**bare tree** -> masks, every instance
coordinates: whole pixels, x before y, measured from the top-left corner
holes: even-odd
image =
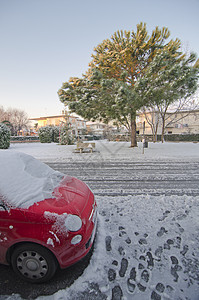
[[[28,130],[29,126],[29,121],[27,113],[22,110],[21,110],[14,108],[10,108],[5,111],[2,106],[1,108],[0,106],[0,120],[1,122],[6,121],[10,123],[12,125],[11,132],[12,135],[17,135],[17,133],[21,130]]]
[[[146,121],[149,125],[150,126],[153,138],[153,141],[154,143],[157,142],[157,138],[158,128],[160,120],[160,115],[157,109],[157,107],[153,106],[152,106],[148,108],[144,107],[142,111],[143,111]]]
[[[193,96],[183,99],[181,99],[175,103],[170,107],[170,111],[166,117],[165,118],[165,128],[166,128],[182,120],[199,108],[199,89],[198,89]]]
[[[4,121],[5,113],[5,111],[3,107],[1,105],[0,108],[0,122]]]
[[[191,114],[194,113],[195,110],[199,109],[199,88],[195,93],[195,94],[187,98],[184,98],[179,100],[172,104],[166,106],[162,105],[153,106],[149,107],[144,107],[142,111],[144,114],[146,122],[150,125],[152,134],[153,136],[153,142],[157,142],[157,137],[158,127],[162,125],[162,132],[164,135],[166,128],[167,128],[181,121],[187,117]],[[162,122],[162,119],[164,119],[164,122]]]

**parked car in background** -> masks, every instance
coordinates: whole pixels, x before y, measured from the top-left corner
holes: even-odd
[[[95,238],[97,221],[97,205],[93,194],[87,185],[76,178],[65,175],[52,169],[48,166],[28,155],[10,150],[0,150],[0,256],[0,264],[11,264],[15,272],[24,279],[34,283],[43,282],[52,278],[56,271],[58,266],[65,268],[75,263],[84,257],[88,253],[91,248]]]

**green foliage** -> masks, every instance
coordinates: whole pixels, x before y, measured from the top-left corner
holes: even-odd
[[[5,124],[1,123],[0,124],[0,149],[8,149],[10,145],[10,130]]]
[[[170,35],[169,30],[164,27],[160,30],[157,26],[149,37],[145,24],[139,23],[136,31],[117,31],[110,39],[106,39],[95,48],[89,68],[86,74],[81,78],[72,77],[68,82],[64,83],[62,87],[58,92],[61,101],[73,111],[87,119],[92,120],[98,119],[107,122],[113,119],[115,123],[124,125],[131,134],[131,145],[136,147],[136,125],[135,120],[137,110],[144,106],[149,106],[152,102],[157,101],[160,105],[165,101],[169,101],[169,103],[185,95],[191,94],[195,88],[196,82],[194,70],[188,67],[189,62],[185,60],[184,56],[180,51],[181,44],[179,39],[167,41]],[[194,61],[193,56],[190,60]]]
[[[60,131],[60,127],[56,126],[52,126],[51,129],[52,127],[52,142],[59,143],[59,137]]]
[[[174,56],[172,52],[168,51],[168,49],[165,49],[157,53],[150,65],[146,70],[145,75],[136,82],[135,87],[137,92],[144,101],[149,100],[149,104],[160,106],[167,107],[175,101],[184,97],[188,97],[196,91],[197,87],[198,77],[198,73],[199,73],[197,68],[192,67],[192,63],[196,60],[196,55],[192,53],[188,58],[180,58],[176,55]]]
[[[17,142],[30,141],[38,141],[39,139],[39,137],[37,136],[11,136],[10,141],[12,142],[19,141]]]
[[[41,143],[50,143],[52,142],[52,138],[53,134],[52,126],[44,126],[46,127],[41,127],[39,130],[39,138]]]
[[[199,68],[199,57],[194,65],[195,68]]]
[[[146,24],[141,22],[137,27],[136,31],[118,31],[113,34],[110,39],[106,39],[95,48],[94,49],[94,53],[92,56],[93,60],[90,64],[91,69],[94,67],[99,69],[106,77],[111,78],[115,78],[119,80],[127,83],[132,86],[133,86],[139,77],[143,74],[145,69],[149,64],[155,55],[158,49],[161,49],[165,46],[166,42],[170,35],[170,33],[168,29],[164,27],[161,30],[157,27],[155,28],[150,36],[147,31]],[[175,44],[177,48],[179,45],[179,40],[169,42]]]
[[[168,134],[164,135],[164,140],[167,142],[199,142],[199,134]],[[152,141],[153,140],[153,136],[151,135],[145,135],[145,139],[148,141]],[[157,135],[157,142],[160,142],[162,138],[162,136],[161,135]],[[142,141],[142,136],[140,136],[140,141]]]
[[[184,142],[199,142],[199,134],[173,134],[169,135],[165,135],[164,137],[165,141],[169,141]]]
[[[73,139],[71,133],[69,129],[69,127],[66,122],[62,127],[54,126],[49,126],[41,127],[39,130],[39,138],[41,143],[50,143],[52,142],[59,143],[62,145],[69,145],[73,143]]]
[[[61,127],[60,130],[60,134],[59,143],[62,145],[70,145],[74,144],[74,142],[72,136],[70,132],[69,127],[67,124],[63,124],[65,125]]]

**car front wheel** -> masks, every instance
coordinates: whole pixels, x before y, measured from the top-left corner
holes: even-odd
[[[51,252],[47,249],[37,244],[24,244],[17,247],[12,254],[11,261],[13,269],[18,275],[27,281],[34,283],[44,282],[52,278],[56,271],[57,267],[57,262],[55,258]]]

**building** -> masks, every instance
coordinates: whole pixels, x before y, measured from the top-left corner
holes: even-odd
[[[30,119],[30,120],[36,122],[34,123],[34,127],[37,130],[42,127],[47,126],[63,126],[66,122],[71,128],[71,130],[73,134],[77,136],[86,130],[86,121],[82,119],[79,117],[71,115],[61,114],[63,115],[51,116],[50,116],[35,118]]]
[[[199,110],[195,110],[191,111],[181,111],[173,113],[169,111],[166,115],[165,130],[165,134],[199,134]],[[162,121],[158,113],[159,112],[147,112],[143,113],[139,113],[137,117],[137,130],[141,135],[143,132],[143,124],[145,124],[145,126],[144,131],[147,136],[147,134],[151,135],[152,133],[152,129],[151,126],[155,126],[154,127],[158,124],[158,127],[157,134],[161,134],[162,126]]]

